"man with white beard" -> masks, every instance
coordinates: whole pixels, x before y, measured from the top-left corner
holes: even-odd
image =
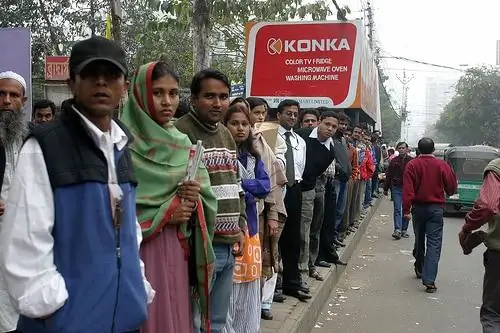
[[[28,133],[28,126],[24,119],[23,108],[27,98],[27,87],[24,78],[18,74],[11,71],[0,72],[0,187],[1,191],[0,198],[0,231],[3,225],[3,219],[5,204],[11,185],[14,173],[18,155],[24,140]],[[18,319],[18,314],[11,304],[9,295],[7,291],[4,279],[2,274],[0,274],[0,332],[19,332],[16,330]]]

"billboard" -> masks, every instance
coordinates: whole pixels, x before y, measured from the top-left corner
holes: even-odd
[[[29,29],[25,28],[0,28],[0,44],[5,46],[0,50],[0,72],[7,71],[13,71],[21,75],[25,79],[27,86],[27,93],[28,99],[25,105],[25,115],[27,120],[31,120],[32,98],[32,70],[31,66],[32,62],[31,57],[31,33]]]
[[[66,81],[69,77],[69,56],[46,56],[45,61],[45,80],[50,81]]]
[[[378,81],[378,73],[365,36],[362,22],[357,20],[344,22],[338,21],[320,22],[264,22],[247,24],[247,68],[246,77],[247,95],[265,98],[271,107],[276,107],[282,99],[290,98],[298,100],[303,108],[314,108],[322,106],[330,108],[362,108],[375,122],[377,118],[377,107],[379,110]]]

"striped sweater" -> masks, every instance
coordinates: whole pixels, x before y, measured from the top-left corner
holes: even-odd
[[[213,243],[232,244],[239,240],[238,239],[241,229],[246,228],[246,219],[244,195],[242,190],[237,168],[237,147],[228,129],[221,124],[217,126],[211,126],[206,124],[201,121],[195,112],[191,112],[175,122],[175,126],[182,132],[186,134],[194,144],[198,140],[202,140],[205,150],[202,159],[209,173],[212,188],[218,200],[218,211],[216,221]]]

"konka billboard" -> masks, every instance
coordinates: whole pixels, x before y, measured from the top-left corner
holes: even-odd
[[[262,22],[248,25],[246,87],[247,85],[247,95],[265,98],[271,107],[275,107],[284,99],[290,98],[298,100],[303,108],[314,108],[322,106],[330,108],[361,108],[362,90],[366,89],[366,82],[359,81],[366,69],[366,63],[374,65],[372,57],[362,65],[365,51],[363,47],[365,40],[362,21],[336,22]],[[371,105],[370,110],[363,110],[375,121],[377,110],[365,98],[362,105]],[[367,79],[373,82],[373,69],[370,69]]]

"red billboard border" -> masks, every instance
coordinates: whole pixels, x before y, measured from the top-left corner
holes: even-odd
[[[298,25],[308,24],[306,25],[317,24],[321,25],[330,24],[351,24],[356,26],[356,39],[349,90],[347,97],[343,102],[335,105],[331,99],[323,96],[313,97],[287,96],[255,96],[266,99],[271,107],[276,107],[281,100],[289,98],[299,100],[304,107],[312,107],[307,103],[322,101],[324,107],[349,108],[353,104],[356,99],[361,67],[362,43],[365,37],[363,23],[359,20],[345,22],[341,21],[309,21],[287,22],[259,22],[252,26],[249,34],[246,72],[246,86],[248,90],[248,96],[253,96],[251,91],[254,62],[256,37],[260,29],[267,26]]]

